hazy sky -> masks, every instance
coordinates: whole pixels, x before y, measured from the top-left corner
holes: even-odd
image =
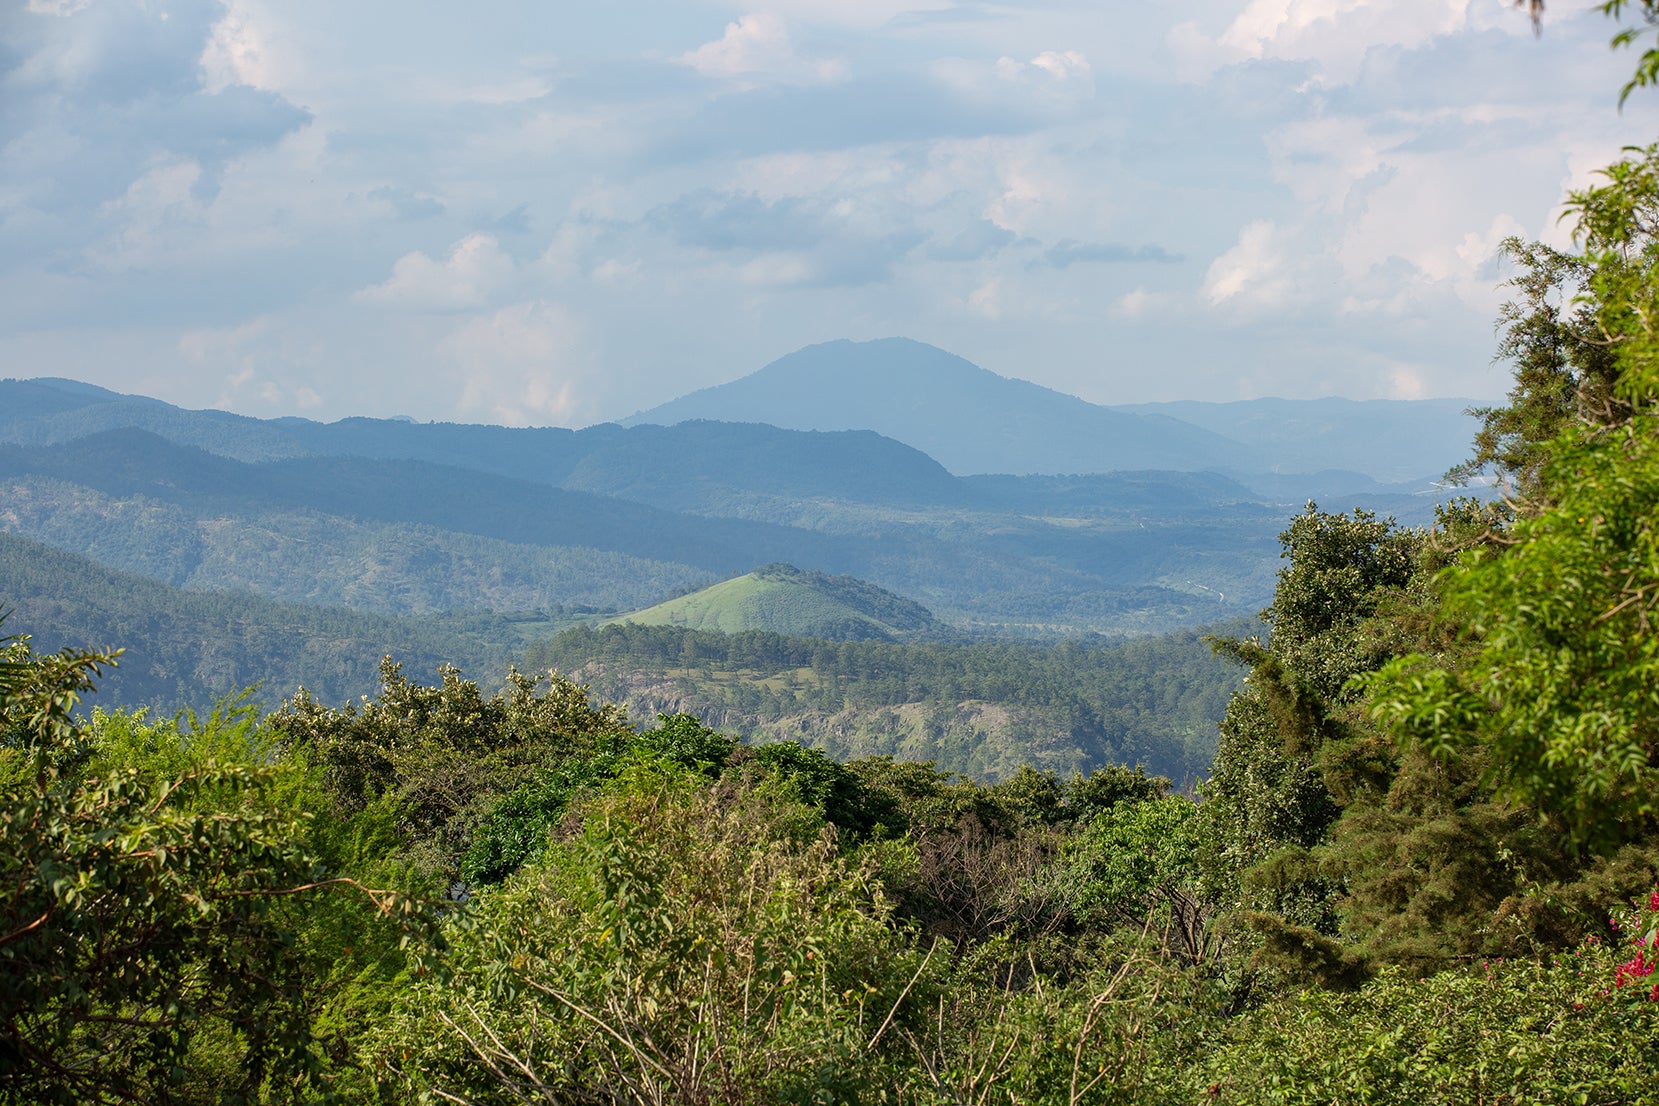
[[[406,0],[0,0],[0,376],[66,375],[191,406],[330,419],[355,414],[571,426],[610,419],[746,373],[809,342],[904,335],[935,343],[987,367],[1105,403],[1184,398],[1500,395],[1508,378],[1490,359],[1501,272],[1493,248],[1509,234],[1563,241],[1558,200],[1626,146],[1659,138],[1659,95],[1637,93],[1621,116],[1615,99],[1633,59],[1609,53],[1607,20],[1556,0],[1536,40],[1524,15],[1499,0],[1190,0],[1170,4],[1059,0],[813,0],[428,3]]]

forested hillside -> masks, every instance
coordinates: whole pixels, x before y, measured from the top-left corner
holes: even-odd
[[[186,707],[205,709],[217,699],[258,685],[257,700],[272,708],[302,685],[327,702],[344,702],[376,690],[380,657],[394,653],[413,674],[430,675],[447,663],[492,680],[505,671],[528,639],[581,618],[578,612],[545,612],[536,622],[492,616],[454,616],[424,622],[369,614],[339,608],[282,604],[240,592],[189,592],[0,532],[0,612],[11,612],[10,626],[30,629],[39,648],[51,651],[71,644],[124,648],[122,663],[100,680],[96,704],[110,708],[150,706],[167,715]]]
[[[692,713],[716,728],[753,740],[794,740],[822,750],[839,761],[879,755],[935,763],[943,770],[989,781],[1006,780],[1028,765],[1065,776],[1118,764],[1138,765],[1189,787],[1205,774],[1214,754],[1215,728],[1240,675],[1193,632],[1112,644],[1065,644],[1051,647],[1011,644],[911,644],[816,641],[760,632],[728,634],[623,623],[596,629],[575,628],[528,650],[528,670],[554,669],[574,676],[605,701],[627,704],[636,718],[645,722],[659,714]],[[1239,632],[1242,622],[1215,631]]]
[[[341,705],[377,691],[381,656],[391,655],[416,679],[452,664],[487,688],[500,684],[511,664],[531,673],[557,669],[592,685],[595,697],[627,706],[641,722],[663,713],[692,713],[746,740],[791,737],[843,757],[882,754],[938,761],[942,767],[983,779],[1000,779],[1028,763],[1063,772],[1133,762],[1189,783],[1202,775],[1213,751],[1214,730],[1237,675],[1191,634],[1109,646],[936,645],[887,648],[752,632],[733,635],[627,624],[592,629],[593,612],[561,608],[516,616],[450,613],[424,618],[388,618],[341,609],[279,604],[242,593],[184,591],[0,533],[0,593],[17,626],[36,627],[36,646],[49,651],[74,642],[124,647],[122,663],[102,679],[94,703],[104,707],[198,708],[258,684],[256,700],[271,708],[303,687],[320,702]],[[893,615],[915,616],[902,602]]]

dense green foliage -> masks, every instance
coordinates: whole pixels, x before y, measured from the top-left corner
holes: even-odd
[[[433,1042],[397,1067],[412,1083],[491,1102],[518,1090],[544,1101],[857,1101],[868,1080],[870,1023],[900,1003],[908,973],[922,958],[889,923],[889,909],[870,870],[838,856],[809,810],[765,789],[705,788],[646,770],[589,807],[582,832],[558,845],[539,866],[484,899],[470,926],[458,932],[445,974],[414,990],[404,1016],[380,1031],[397,1042]]]
[[[351,1084],[345,1025],[383,1012],[392,979],[404,969],[401,939],[434,932],[407,893],[418,889],[381,855],[375,818],[342,819],[322,798],[302,760],[273,758],[270,738],[244,706],[233,704],[202,721],[152,723],[135,716],[96,717],[90,725],[70,721],[73,700],[109,656],[83,653],[35,654],[24,639],[5,648],[0,696],[0,1046],[0,1103],[42,1103],[307,1101],[331,1087]]]
[[[1582,294],[1578,316],[1560,330],[1595,335],[1595,371],[1574,364],[1575,346],[1566,341],[1555,372],[1571,395],[1571,417],[1537,421],[1532,463],[1522,474],[1511,522],[1473,544],[1442,577],[1442,616],[1463,633],[1450,654],[1418,652],[1398,660],[1373,682],[1374,715],[1443,759],[1477,747],[1487,759],[1485,775],[1508,794],[1553,818],[1578,842],[1601,848],[1652,838],[1659,823],[1654,784],[1659,765],[1654,688],[1659,685],[1659,646],[1653,630],[1659,599],[1659,347],[1652,309],[1659,294],[1659,147],[1647,147],[1605,171],[1606,183],[1572,197],[1584,250],[1574,271]],[[1561,406],[1529,392],[1517,406]]]
[[[1477,970],[1452,970],[1421,980],[1392,970],[1356,992],[1310,990],[1245,1016],[1207,1067],[1216,1102],[1311,1106],[1336,1102],[1452,1106],[1474,1103],[1641,1103],[1651,1101],[1659,1056],[1659,1003],[1608,993],[1618,970],[1615,955],[1594,946],[1541,963],[1527,960],[1482,963]]]
[[[378,697],[336,710],[303,695],[263,723],[234,703],[204,720],[70,715],[101,655],[38,655],[14,644],[4,662],[0,911],[0,1102],[620,1102],[1049,1103],[1420,1101],[1641,1101],[1659,1063],[1650,1046],[1659,1003],[1649,1001],[1659,893],[1573,951],[1451,969],[1429,977],[1387,966],[1356,991],[1269,992],[1239,989],[1242,943],[1217,921],[1229,907],[1205,893],[1207,809],[1142,772],[1119,768],[1064,779],[1028,769],[993,787],[953,778],[927,765],[875,758],[842,765],[792,743],[744,746],[681,714],[638,732],[568,682],[518,679],[492,697],[451,670],[436,687],[413,684],[388,665]]]
[[[1659,876],[1659,822],[1652,797],[1659,727],[1653,613],[1659,584],[1653,521],[1659,514],[1659,389],[1652,324],[1659,248],[1652,233],[1659,207],[1659,152],[1647,148],[1606,170],[1606,183],[1572,197],[1581,251],[1573,255],[1512,243],[1509,251],[1523,263],[1516,302],[1503,315],[1502,352],[1517,364],[1510,406],[1487,412],[1468,472],[1491,470],[1508,493],[1498,504],[1446,506],[1432,535],[1310,510],[1285,536],[1288,566],[1270,610],[1272,644],[1238,643],[1231,650],[1252,665],[1251,686],[1230,711],[1204,811],[1216,813],[1210,885],[1257,948],[1249,967],[1334,986],[1393,971],[1425,975],[1474,956],[1522,956],[1598,934],[1605,903],[1641,893]]]

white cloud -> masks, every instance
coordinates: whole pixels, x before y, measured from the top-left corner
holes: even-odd
[[[459,408],[468,414],[505,425],[570,425],[579,421],[584,409],[578,383],[593,370],[581,351],[582,329],[573,311],[558,302],[528,301],[465,320],[442,341],[439,352],[460,371]]]
[[[133,182],[118,199],[105,203],[100,210],[101,221],[114,228],[111,235],[87,249],[89,259],[105,270],[116,271],[151,268],[164,264],[187,229],[200,227],[205,211],[192,192],[201,177],[201,167],[192,160],[156,166]]]
[[[1027,64],[1029,68],[1042,71],[1057,83],[1066,84],[1086,85],[1091,95],[1093,91],[1093,69],[1087,58],[1081,53],[1073,50],[1059,51],[1049,50],[1036,55]],[[1010,58],[999,59],[999,67]]]
[[[1193,20],[1187,20],[1173,26],[1166,34],[1164,45],[1172,59],[1172,69],[1177,80],[1186,83],[1198,83],[1208,79],[1226,65],[1238,59],[1235,52],[1225,47]]]
[[[0,357],[125,388],[178,379],[166,398],[297,414],[317,394],[328,412],[561,421],[620,415],[747,370],[812,340],[912,333],[996,368],[1104,399],[1170,398],[1202,388],[1305,394],[1502,393],[1504,371],[1490,368],[1494,244],[1506,233],[1566,240],[1554,219],[1561,191],[1655,131],[1657,96],[1613,111],[1621,61],[1607,58],[1605,20],[1555,11],[1540,41],[1505,0],[1196,0],[1172,7],[889,0],[736,0],[722,7],[661,0],[568,13],[520,0],[474,8],[315,0],[199,0],[190,4],[33,2],[6,25],[15,63],[0,79],[0,116]]]
[[[1004,54],[991,61],[952,56],[935,59],[928,67],[933,79],[969,101],[1005,109],[1015,104],[1040,115],[1069,116],[1095,96],[1094,68],[1082,51],[1050,49],[1024,60]]]
[[[1283,311],[1307,293],[1300,279],[1302,262],[1290,238],[1282,228],[1269,220],[1254,220],[1241,229],[1236,243],[1209,266],[1202,285],[1202,294],[1213,305],[1224,305],[1237,310],[1260,314]]]
[[[1546,185],[1560,170],[1562,154],[1552,143],[1538,141],[1532,121],[1503,106],[1476,104],[1453,109],[1372,116],[1332,115],[1284,125],[1267,139],[1275,176],[1297,200],[1294,214],[1285,217],[1305,253],[1329,259],[1340,278],[1326,293],[1345,310],[1398,314],[1423,308],[1430,300],[1453,297],[1482,315],[1495,311],[1500,299],[1492,278],[1492,261],[1503,238],[1548,234],[1554,199]],[[1517,140],[1495,149],[1489,140],[1509,127]]]
[[[823,82],[835,81],[847,75],[845,62],[838,59],[812,59],[798,55],[782,17],[763,11],[744,15],[737,21],[727,24],[721,38],[707,43],[676,59],[707,77],[724,78],[767,77],[792,81]]]
[[[514,273],[514,261],[500,249],[498,241],[491,235],[475,232],[453,244],[446,259],[438,261],[421,252],[408,253],[394,262],[391,277],[383,283],[360,290],[355,297],[363,302],[414,310],[457,310],[485,305],[492,295],[510,282]]]
[[[208,406],[224,410],[243,410],[254,404],[278,412],[311,412],[323,407],[323,396],[306,382],[287,378],[296,351],[289,337],[273,317],[263,314],[242,324],[219,328],[200,328],[187,331],[177,341],[177,351],[187,362],[208,370],[209,379],[217,378],[222,390]]]
[[[743,285],[754,288],[781,289],[803,285],[818,279],[819,274],[811,259],[795,251],[769,253],[734,266],[737,280]]]
[[[1156,306],[1158,298],[1143,287],[1137,287],[1118,298],[1112,305],[1112,313],[1118,317],[1131,319],[1143,316]]]
[[[235,371],[226,377],[234,384],[244,384],[251,378],[252,362],[250,358],[249,347],[265,337],[271,329],[271,318],[262,316],[241,324],[226,328],[198,328],[185,331],[179,338],[177,344],[178,352],[189,360],[199,364],[235,365]]]
[[[1003,291],[1001,279],[993,278],[986,281],[973,290],[968,297],[967,305],[973,312],[993,321],[1001,320],[1003,314],[1002,297]]]
[[[602,261],[595,266],[592,272],[592,279],[602,285],[615,288],[638,286],[641,282],[643,265],[640,261],[611,258]]]
[[[998,58],[990,70],[990,79],[977,79],[972,66],[965,66],[966,73],[958,77],[978,85],[970,91],[1006,104],[1011,96],[1031,110],[1047,116],[1063,117],[1075,114],[1095,97],[1095,79],[1093,67],[1085,55],[1075,50],[1046,50],[1024,61],[1006,55]]]
[[[1079,158],[1071,151],[1058,149],[1046,138],[1021,136],[939,142],[930,149],[928,163],[910,171],[908,187],[919,200],[925,198],[935,205],[953,207],[965,201],[976,204],[974,214],[1015,235],[1053,242],[1065,239],[1088,241],[1111,238],[1118,204],[1101,178],[1103,158]]]
[[[460,100],[491,105],[510,105],[543,98],[551,92],[551,85],[545,76],[531,74],[509,79],[482,83],[462,89],[453,98]]]
[[[245,85],[265,89],[275,89],[276,76],[271,51],[256,15],[244,0],[230,0],[225,7],[225,13],[212,27],[198,61],[203,87],[210,92],[217,92],[234,85]]]
[[[1221,34],[1208,41],[1193,21],[1186,22],[1171,30],[1171,43],[1189,71],[1212,72],[1222,64],[1243,60],[1269,58],[1315,62],[1321,80],[1346,84],[1353,80],[1368,51],[1380,47],[1421,48],[1439,37],[1457,32],[1468,25],[1470,0],[1250,0]]]
[[[1285,221],[1253,220],[1242,228],[1234,245],[1210,263],[1200,294],[1232,324],[1266,322],[1293,316],[1303,323],[1312,316],[1330,320],[1368,316],[1380,320],[1416,320],[1458,305],[1469,309],[1475,319],[1491,319],[1503,297],[1493,274],[1498,247],[1507,236],[1527,237],[1525,228],[1511,216],[1500,214],[1470,228],[1471,207],[1448,202],[1434,210],[1434,198],[1442,196],[1431,173],[1420,188],[1391,182],[1372,194],[1362,209],[1333,212],[1305,208]],[[1401,210],[1425,209],[1434,211],[1433,227],[1419,232],[1401,217]]]
[[[1400,365],[1389,371],[1388,378],[1388,398],[1407,400],[1421,399],[1427,394],[1425,374],[1421,366]]]

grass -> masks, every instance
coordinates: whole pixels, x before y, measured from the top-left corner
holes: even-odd
[[[752,629],[797,636],[847,637],[846,627],[854,625],[868,628],[868,638],[903,637],[899,630],[801,582],[765,577],[752,573],[613,619],[649,625],[666,625],[699,630],[715,630],[730,634]]]

